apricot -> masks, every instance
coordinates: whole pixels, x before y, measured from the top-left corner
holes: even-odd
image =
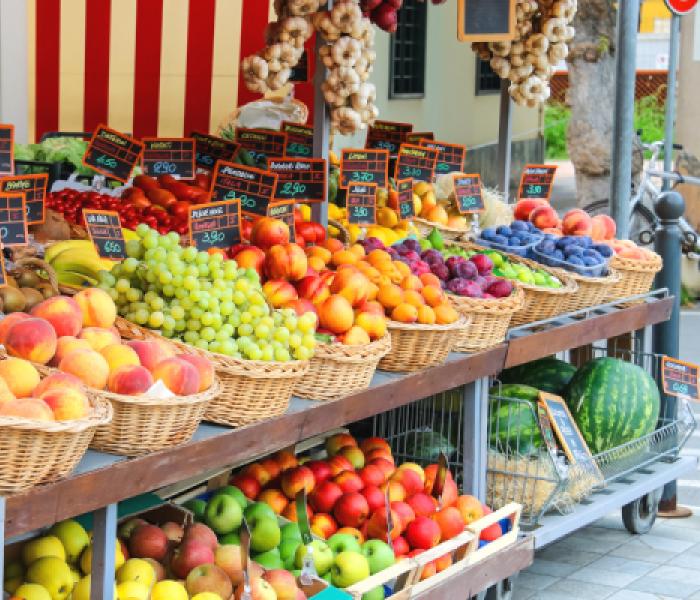
[[[145,367],[138,365],[129,365],[128,364],[120,367],[110,373],[107,384],[109,391],[124,395],[139,395],[145,393],[153,385],[154,381],[153,377],[150,372]]]
[[[320,271],[325,268],[326,264],[320,257],[316,256],[309,256],[307,262],[309,267],[316,271]]]
[[[16,313],[11,313],[4,317],[0,322],[0,344],[4,345],[7,332],[11,326],[17,322],[25,319],[30,318],[30,315],[24,312],[14,312]]]
[[[41,421],[54,421],[55,418],[52,410],[44,400],[36,398],[20,398],[0,405],[0,416],[11,417]]]
[[[32,316],[42,318],[48,321],[53,327],[56,333],[57,337],[66,336],[77,336],[83,325],[83,316],[82,311],[75,299],[64,296],[54,296],[43,301],[32,308],[31,312]]]
[[[387,328],[386,324],[386,320],[384,316],[368,312],[360,312],[355,319],[355,326],[359,326],[367,332],[371,340],[376,340],[382,338],[386,333]]]
[[[377,296],[377,301],[385,308],[390,310],[401,304],[404,300],[404,290],[397,285],[392,283],[380,286]]]
[[[57,342],[57,337],[54,329],[48,321],[40,318],[32,317],[14,322],[7,332],[4,344],[8,354],[42,364],[48,363],[55,354]]]
[[[6,381],[0,376],[0,406],[5,403],[16,399],[15,395],[12,392]]]
[[[41,397],[45,393],[53,389],[70,389],[82,390],[83,386],[84,385],[80,379],[68,373],[60,372],[55,372],[41,380],[32,393],[37,397]]]
[[[437,276],[432,273],[426,273],[422,273],[419,277],[424,286],[433,286],[441,288],[441,280]]]
[[[98,352],[110,345],[121,343],[121,339],[118,333],[115,329],[111,329],[96,327],[86,327],[79,333],[79,338],[87,341],[93,350]]]
[[[110,373],[114,372],[119,368],[126,365],[140,365],[140,360],[138,355],[135,350],[128,346],[120,343],[121,344],[111,344],[101,349],[100,354],[104,357],[108,364]]]
[[[401,277],[400,281],[403,281],[404,278],[412,274],[410,268],[406,263],[399,261],[393,261],[393,265],[395,269]]]
[[[404,302],[416,307],[419,308],[425,305],[425,301],[420,291],[411,289],[404,292]]]
[[[354,244],[348,249],[352,252],[359,258],[360,258],[364,257],[366,253],[363,246],[359,244]]]
[[[83,418],[89,414],[91,408],[88,399],[82,391],[70,388],[57,388],[51,389],[43,393],[40,397],[52,410],[55,419],[59,421],[76,420]]]
[[[354,320],[354,314],[350,302],[342,296],[334,294],[317,306],[319,316],[319,320],[321,327],[328,330],[337,335],[344,333],[352,327]]]
[[[367,256],[367,260],[372,266],[377,267],[378,264],[387,263],[391,263],[392,259],[390,254],[384,250],[379,249],[375,249],[370,252]]]
[[[158,363],[153,371],[153,380],[161,380],[170,391],[179,396],[186,396],[196,394],[200,387],[200,378],[199,373],[196,367],[190,363],[177,357],[170,357]]]
[[[411,274],[403,278],[400,284],[401,288],[405,290],[421,290],[424,285],[420,279],[420,278],[415,275]]]
[[[379,287],[374,283],[370,281],[368,281],[367,286],[367,300],[372,301],[376,299],[378,293]]]
[[[93,350],[76,350],[64,357],[59,364],[59,370],[73,375],[80,379],[86,386],[98,389],[105,389],[109,375],[109,365],[104,357],[100,353]]]
[[[436,315],[434,310],[429,306],[418,306],[417,319],[418,323],[423,324],[436,324]]]
[[[316,257],[322,261],[324,265],[328,263],[331,259],[332,254],[330,250],[321,246],[311,246],[306,248],[306,253],[308,258]]]
[[[195,367],[199,373],[200,379],[199,392],[209,389],[214,381],[215,371],[211,361],[204,357],[196,354],[179,354],[176,358],[187,361]]]
[[[435,307],[446,302],[446,296],[444,292],[441,287],[430,284],[431,285],[425,285],[421,292],[422,295],[426,303],[431,307]]]
[[[342,336],[341,340],[343,344],[351,346],[356,345],[365,345],[370,343],[370,338],[368,333],[362,328],[358,326],[353,326]]]
[[[450,324],[456,322],[459,318],[459,314],[449,303],[444,303],[433,308],[436,318],[436,324]]]
[[[331,259],[332,264],[337,267],[341,265],[348,264],[354,265],[359,259],[358,255],[350,250],[343,249],[338,251],[334,252]]]
[[[343,296],[354,307],[367,300],[370,282],[362,273],[354,269],[342,269],[337,272],[330,289],[331,293]]]
[[[12,394],[18,398],[31,396],[38,385],[40,381],[40,376],[36,368],[29,362],[20,358],[10,358],[0,361],[0,377],[4,380]]]
[[[57,366],[66,355],[75,350],[82,349],[92,349],[92,347],[86,339],[82,339],[72,336],[63,336],[58,338],[56,351],[53,358],[50,363],[53,366]]]
[[[319,245],[333,253],[344,249],[344,245],[340,240],[333,238],[328,238]]]
[[[417,321],[418,315],[417,308],[409,303],[403,302],[394,308],[391,314],[391,318],[396,321],[404,323],[413,323]]]
[[[165,347],[153,340],[131,340],[125,344],[136,351],[141,365],[152,372],[157,364],[170,356],[166,351]]]
[[[93,327],[108,328],[113,326],[115,322],[117,314],[117,310],[113,300],[104,290],[97,288],[87,288],[77,293],[73,298],[82,311],[84,327]]]

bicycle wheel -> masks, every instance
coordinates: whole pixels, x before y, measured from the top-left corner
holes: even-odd
[[[656,217],[652,210],[645,206],[643,203],[639,202],[634,207],[630,223],[629,234],[629,238],[642,246],[647,245],[640,240],[640,234],[645,231],[654,231],[656,224]],[[583,208],[589,215],[593,216],[601,214],[610,215],[609,200],[599,200],[588,205]]]

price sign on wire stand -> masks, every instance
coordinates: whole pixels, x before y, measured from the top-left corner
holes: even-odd
[[[274,192],[274,200],[293,200],[303,203],[316,203],[325,201],[327,162],[323,159],[303,159],[286,157],[281,159],[271,159],[268,163],[269,172],[275,173],[278,177]]]
[[[311,157],[313,154],[313,142],[314,130],[312,126],[283,121],[281,127],[281,131],[287,134],[284,152],[284,156],[289,157]]]
[[[142,156],[142,166],[144,173],[153,177],[166,174],[186,179],[193,179],[195,171],[195,159],[196,155],[194,138],[154,138],[146,137],[141,139],[144,143],[144,150]]]
[[[189,207],[189,227],[191,243],[199,250],[205,251],[211,248],[219,248],[224,249],[241,242],[241,203],[239,199],[230,200],[203,205]]]
[[[277,175],[272,173],[251,167],[247,167],[219,160],[216,165],[212,181],[212,191],[211,198],[213,202],[235,199],[240,199],[243,214],[254,216],[266,216],[268,205],[272,199],[277,180]]]
[[[465,175],[453,174],[455,192],[455,196],[457,201],[457,207],[460,213],[465,214],[469,214],[483,212],[485,208],[482,195],[481,179],[479,174],[469,174]]]
[[[387,150],[390,155],[396,155],[401,145],[406,142],[406,136],[413,131],[413,125],[409,123],[405,123],[377,120],[373,125],[369,127],[365,145],[365,149],[380,149]]]
[[[195,161],[197,167],[210,171],[214,169],[217,160],[232,161],[241,146],[236,142],[207,134],[194,131],[188,136],[194,139],[195,143]]]
[[[144,147],[142,142],[108,127],[104,125],[98,125],[89,143],[82,160],[84,165],[104,175],[125,183],[129,180],[133,169],[139,161]]]
[[[48,174],[33,174],[31,175],[23,175],[4,177],[0,178],[0,192],[5,193],[21,192],[25,194],[27,217],[28,225],[45,223],[45,199],[48,180]]]
[[[294,200],[273,201],[268,205],[267,216],[278,219],[286,223],[289,228],[289,240],[291,243],[295,243],[295,225],[294,212],[295,204]]]
[[[416,144],[420,145],[421,140],[425,140],[432,141],[435,137],[433,132],[411,132],[405,136],[406,140],[406,143],[412,144]]]
[[[403,220],[408,220],[415,217],[415,207],[413,199],[413,180],[409,178],[404,180],[397,180],[396,185],[398,195],[399,217]]]
[[[83,215],[88,234],[96,249],[100,257],[113,260],[122,260],[126,258],[126,244],[123,234],[120,220],[118,212],[83,209]]]
[[[418,145],[438,150],[438,156],[435,169],[435,176],[447,174],[455,172],[462,172],[464,168],[464,162],[466,155],[466,147],[463,145],[437,141],[433,141],[426,139],[421,139]]]
[[[665,394],[668,395],[696,401],[700,401],[700,385],[699,380],[700,366],[666,356],[662,357],[662,388]]]
[[[552,192],[552,184],[558,167],[555,165],[526,165],[522,175],[518,195],[518,199],[542,199],[549,200]]]
[[[283,132],[254,129],[236,128],[236,141],[244,148],[254,154],[256,158],[263,156],[268,158],[275,157],[280,157],[284,155],[287,134]]]
[[[14,173],[14,126],[10,124],[0,124],[0,175],[5,174],[10,175]]]
[[[354,224],[367,226],[376,224],[376,193],[377,185],[373,183],[353,183],[348,185],[347,203],[348,219],[349,223]]]
[[[0,241],[3,247],[10,246],[23,246],[28,244],[28,232],[25,194],[21,192],[0,193]]]
[[[433,182],[438,155],[438,150],[430,148],[409,144],[402,144],[399,151],[395,169],[395,178],[411,178],[418,181]]]
[[[341,154],[339,187],[346,189],[351,182],[362,183],[372,183],[381,188],[388,187],[389,152],[385,150],[344,149]]]

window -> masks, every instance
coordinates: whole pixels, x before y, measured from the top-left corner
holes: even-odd
[[[501,80],[495,72],[493,71],[488,62],[481,60],[477,55],[476,60],[476,96],[500,93],[501,87]]]
[[[420,2],[416,0],[404,0],[403,6],[399,11],[398,30],[391,38],[390,85],[389,98],[424,98],[425,92],[426,43],[427,29],[427,2]]]

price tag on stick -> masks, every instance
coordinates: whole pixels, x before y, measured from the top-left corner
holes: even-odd
[[[409,177],[418,181],[431,182],[434,180],[435,168],[437,162],[438,150],[410,144],[402,144],[399,151],[395,169],[395,177],[396,179]]]
[[[212,190],[211,199],[215,202],[233,199],[239,199],[241,203],[241,209],[243,214],[254,216],[266,216],[268,205],[272,199],[277,180],[277,175],[272,173],[251,167],[247,167],[223,161],[219,161],[216,165],[212,179]]]
[[[552,184],[558,167],[555,165],[526,165],[522,175],[518,195],[518,199],[542,199],[549,200],[552,192]]]
[[[196,166],[210,171],[214,169],[217,160],[232,161],[241,146],[238,143],[218,137],[195,131],[191,133],[189,137],[194,139],[195,143],[195,158]]]
[[[413,125],[409,123],[405,123],[377,120],[373,125],[369,127],[365,145],[366,149],[383,149],[388,151],[390,155],[396,155],[401,145],[406,142],[407,135],[413,131]]]
[[[98,125],[90,141],[83,158],[83,164],[102,174],[125,183],[129,180],[133,169],[140,159],[144,146],[142,142],[108,127],[104,125]]]
[[[189,226],[191,243],[199,250],[206,251],[210,248],[218,248],[225,249],[241,242],[241,202],[237,199],[220,202],[189,207]]]
[[[448,464],[446,455],[442,452],[439,454],[438,467],[432,489],[432,495],[438,502],[439,508],[442,508],[442,496],[444,489],[448,471]]]
[[[28,244],[28,237],[27,218],[25,194],[21,192],[0,193],[0,241],[3,247],[12,246],[23,246]]]
[[[362,183],[373,183],[382,188],[387,188],[388,184],[389,154],[387,150],[370,150],[344,149],[341,154],[340,173],[340,181],[339,186],[346,189],[351,182]]]
[[[314,130],[312,126],[283,121],[281,127],[281,131],[287,134],[284,155],[286,157],[311,157],[313,154],[313,142]]]
[[[435,171],[435,176],[457,172],[462,172],[464,168],[464,162],[466,155],[466,147],[463,145],[447,143],[448,142],[433,141],[426,139],[422,139],[419,143],[420,146],[438,150],[438,156]]]
[[[14,126],[10,124],[0,124],[0,175],[5,174],[10,175],[14,173]]]
[[[457,202],[457,207],[460,213],[465,214],[484,212],[484,201],[483,203],[481,180],[479,174],[471,174],[465,175],[453,174],[455,194]]]
[[[0,192],[7,193],[21,192],[25,194],[27,218],[28,225],[39,224],[45,222],[45,200],[48,178],[48,174],[33,174],[31,175],[23,175],[4,177],[0,180]]]
[[[365,225],[367,226],[376,224],[376,194],[377,184],[372,184],[350,183],[348,188],[347,201],[348,221],[352,224]]]
[[[243,574],[243,585],[244,587],[242,597],[243,600],[252,600],[252,595],[251,582],[252,578],[250,570],[250,546],[251,536],[247,521],[244,516],[240,530],[240,536],[241,567]]]
[[[120,220],[118,212],[83,209],[83,215],[87,231],[100,257],[115,260],[121,260],[126,258],[126,243],[124,239]]]
[[[295,202],[292,200],[272,202],[268,205],[268,216],[285,222],[289,228],[289,239],[291,243],[295,243],[295,221],[294,214]]]
[[[277,175],[278,179],[274,191],[274,200],[294,200],[298,202],[316,203],[325,201],[327,162],[323,159],[306,159],[286,157],[281,159],[271,159],[268,163],[268,169]]]
[[[396,182],[398,197],[399,213],[400,219],[405,220],[412,219],[415,215],[415,207],[413,197],[413,179],[405,179]]]
[[[255,129],[236,128],[236,141],[244,148],[254,154],[257,159],[263,156],[268,158],[275,157],[280,157],[284,155],[287,134],[283,132]]]
[[[313,558],[313,548],[312,544],[313,540],[309,524],[307,509],[306,489],[302,489],[296,496],[295,501],[296,506],[297,522],[301,536],[302,542],[306,547],[306,552],[303,558],[301,577],[301,582],[305,585],[310,585],[313,579],[318,577]]]
[[[700,370],[700,366],[666,356],[662,357],[662,386],[663,390],[666,395],[679,397],[696,401],[700,401],[699,375]]]
[[[191,138],[148,138],[143,138],[144,146],[142,157],[142,168],[146,174],[155,177],[166,174],[186,179],[193,179],[195,171],[195,140]]]

